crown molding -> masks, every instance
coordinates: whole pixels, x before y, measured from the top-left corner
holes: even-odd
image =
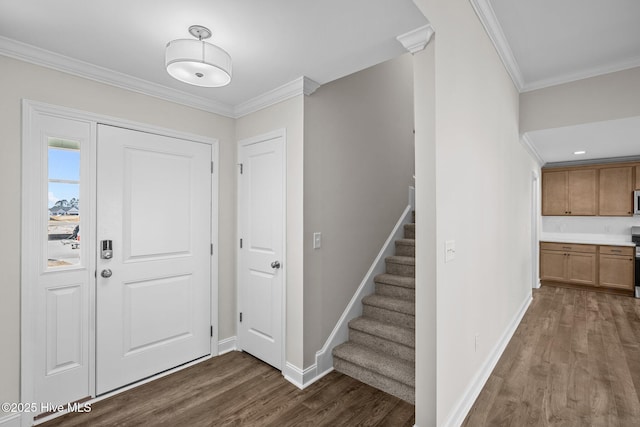
[[[524,80],[519,66],[508,43],[501,26],[489,1],[490,0],[469,0],[473,7],[478,17],[485,29],[489,37],[497,51],[508,73],[519,92],[522,92],[524,85]]]
[[[640,67],[640,57],[635,57],[613,64],[609,64],[604,66],[592,68],[575,73],[571,73],[551,78],[538,80],[525,84],[521,92],[526,92],[576,81],[625,70],[633,68]]]
[[[541,168],[546,163],[534,146],[532,142],[527,133],[526,133],[521,136],[521,143],[531,156]]]
[[[215,101],[153,83],[122,73],[62,55],[57,54],[40,48],[0,36],[0,54],[9,57],[91,80],[161,99],[229,117],[233,117],[234,112],[231,106]]]
[[[242,103],[237,105],[234,110],[234,117],[239,118],[296,96],[303,95],[310,95],[316,91],[320,86],[320,84],[306,77],[302,76],[292,81]]]
[[[418,28],[398,36],[396,38],[403,46],[407,50],[412,54],[414,54],[424,49],[431,39],[435,32],[431,24],[426,25]]]

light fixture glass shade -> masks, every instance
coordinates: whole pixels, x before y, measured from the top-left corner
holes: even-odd
[[[231,81],[232,71],[232,65],[231,58],[227,52],[220,48],[204,41],[191,39],[178,39],[168,43],[166,49],[166,70],[172,77],[189,84],[205,87],[219,87],[227,85]]]

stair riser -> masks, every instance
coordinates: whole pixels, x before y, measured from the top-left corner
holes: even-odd
[[[415,257],[415,245],[396,244],[395,249],[395,255],[400,256],[404,256]]]
[[[377,388],[408,402],[415,405],[415,393],[414,388],[354,364],[334,356],[334,369],[373,387]]]
[[[415,316],[408,314],[393,311],[378,307],[367,305],[363,305],[363,315],[379,320],[383,322],[397,325],[410,328],[415,328]]]
[[[415,301],[415,289],[407,288],[379,283],[377,283],[375,290],[376,294],[386,296],[405,299],[408,300]]]
[[[404,238],[409,239],[415,239],[415,224],[406,224],[404,227]]]
[[[386,272],[389,274],[404,276],[409,277],[415,277],[415,266],[403,264],[399,264],[392,262],[386,261]]]
[[[354,329],[349,329],[349,337],[350,341],[375,349],[408,361],[415,362],[415,352],[414,348],[376,336]]]

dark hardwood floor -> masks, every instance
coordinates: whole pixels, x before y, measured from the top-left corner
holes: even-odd
[[[245,353],[231,352],[196,365],[93,404],[91,412],[68,414],[40,425],[46,427],[67,426],[234,426],[414,426],[414,406],[342,374],[333,372],[301,391],[284,379],[280,372]]]
[[[551,287],[543,287],[534,291],[533,301],[502,356],[463,424],[465,427],[488,426],[605,426],[640,427],[640,299],[588,291]]]

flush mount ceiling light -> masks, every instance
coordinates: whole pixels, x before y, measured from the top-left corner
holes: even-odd
[[[586,151],[582,150],[578,151],[576,151],[575,150],[574,155],[581,155],[586,154]]]
[[[194,25],[189,28],[189,33],[198,39],[181,39],[170,41],[166,47],[166,68],[168,73],[176,79],[189,84],[204,87],[219,87],[227,85],[231,81],[232,69],[232,62],[229,53],[218,47],[203,40],[211,38],[212,33],[208,28],[198,25]]]

